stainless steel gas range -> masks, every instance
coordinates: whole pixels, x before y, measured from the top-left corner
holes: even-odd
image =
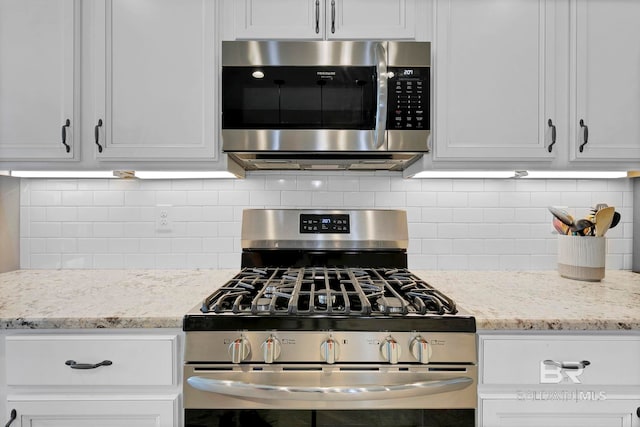
[[[184,377],[185,426],[189,427],[234,426],[443,426],[474,426],[477,401],[477,368],[475,319],[460,310],[452,300],[407,269],[408,225],[405,211],[391,210],[261,210],[244,210],[242,224],[242,270],[184,317],[184,328],[186,335]]]

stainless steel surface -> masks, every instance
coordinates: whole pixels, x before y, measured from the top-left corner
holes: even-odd
[[[293,366],[279,365],[185,365],[184,374],[184,408],[315,409],[371,409],[476,408],[477,369],[475,365],[440,365],[436,367],[420,366],[403,367],[380,365],[297,365]]]
[[[410,348],[412,341],[419,337],[428,343],[431,352],[429,363],[477,363],[475,334],[419,331],[413,332],[375,331],[223,331],[190,331],[185,346],[185,361],[231,362],[231,357],[228,352],[228,346],[240,337],[248,341],[251,350],[245,361],[249,363],[264,363],[262,344],[270,338],[277,338],[280,344],[280,354],[273,360],[279,363],[299,362],[314,363],[323,363],[324,359],[321,351],[324,341],[330,338],[339,343],[340,350],[335,363],[388,363],[379,348],[391,337],[397,344],[400,350],[397,363],[419,363]]]
[[[406,211],[397,210],[316,210],[280,209],[247,209],[243,211],[241,237],[241,248],[262,249],[335,249],[406,249],[408,245],[408,231]],[[346,214],[350,216],[351,232],[342,234],[300,234],[300,214]]]
[[[477,405],[477,361],[475,319],[457,309],[454,302],[406,269],[406,250],[409,242],[406,211],[367,209],[306,210],[292,209],[256,209],[243,211],[242,240],[243,257],[255,256],[259,262],[249,264],[185,316],[185,336],[183,386],[185,410],[270,409],[296,410],[459,409],[475,409]],[[327,265],[323,256],[330,253],[338,263]],[[380,261],[382,265],[365,267],[360,264]],[[320,263],[306,263],[311,256]]]
[[[387,94],[388,86],[387,63],[387,54],[384,46],[381,42],[375,45],[376,59],[376,66],[378,77],[378,84],[376,112],[376,122],[374,138],[376,150],[387,146],[385,144],[387,112]]]
[[[246,170],[392,170],[397,171],[405,169],[429,151],[430,130],[385,130],[387,118],[387,67],[399,66],[430,67],[430,42],[328,41],[223,41],[222,58],[223,66],[365,66],[376,66],[379,78],[377,95],[376,128],[367,130],[336,129],[222,129],[223,150]]]
[[[222,66],[276,66],[280,65],[297,66],[370,66],[376,64],[376,45],[383,44],[388,55],[388,66],[431,66],[430,42],[412,42],[392,41],[388,42],[366,41],[222,41]]]
[[[379,384],[369,385],[351,384],[343,386],[315,386],[292,384],[279,385],[250,383],[239,381],[212,379],[194,376],[187,379],[187,383],[192,387],[202,391],[253,399],[280,400],[292,400],[313,401],[317,399],[332,401],[348,399],[354,401],[409,398],[460,390],[473,384],[473,379],[468,377],[456,377],[444,380],[429,380],[403,384]]]

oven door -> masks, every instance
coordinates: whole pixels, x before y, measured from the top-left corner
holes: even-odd
[[[470,427],[475,425],[475,409],[477,405],[477,369],[475,365],[439,365],[435,366],[371,365],[213,365],[185,365],[184,387],[185,427],[233,426],[357,426],[451,426]]]

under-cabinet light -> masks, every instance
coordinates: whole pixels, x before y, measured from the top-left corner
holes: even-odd
[[[412,178],[487,178],[491,179],[496,178],[513,178],[517,176],[516,171],[423,171],[415,174]]]
[[[140,179],[209,179],[232,178],[238,178],[233,174],[226,171],[135,171],[135,176]]]
[[[519,176],[522,178],[532,178],[561,179],[606,179],[627,178],[627,171],[526,171]]]
[[[114,171],[31,171],[13,170],[9,172],[11,176],[25,178],[119,178],[114,173]]]

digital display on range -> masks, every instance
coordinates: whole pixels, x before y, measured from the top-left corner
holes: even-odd
[[[300,214],[300,233],[309,233],[313,234],[328,233],[341,233],[345,234],[350,233],[350,229],[349,214]]]

